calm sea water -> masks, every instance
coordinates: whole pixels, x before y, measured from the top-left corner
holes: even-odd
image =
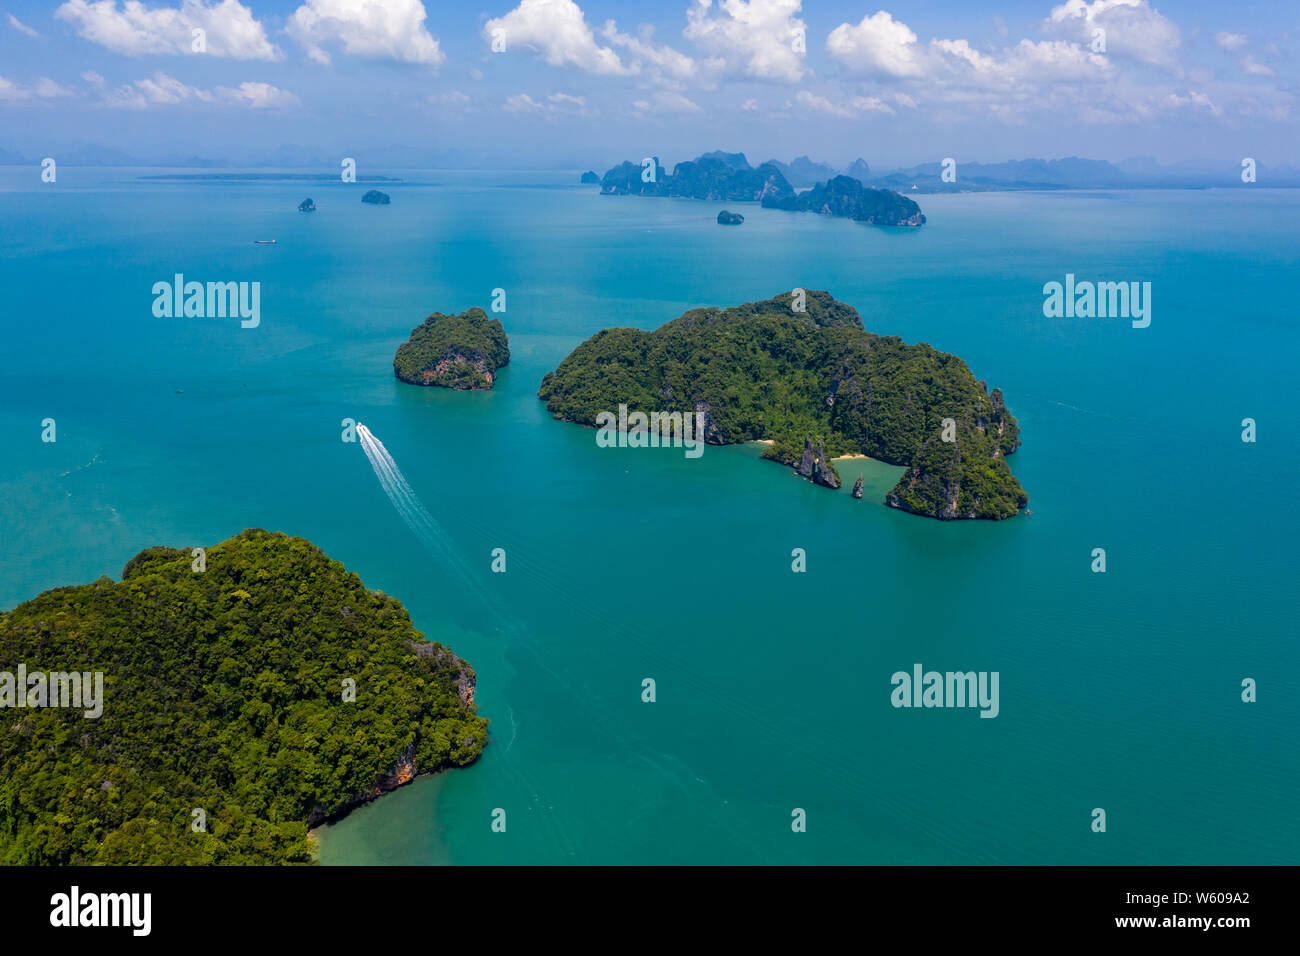
[[[475,767],[420,780],[320,832],[324,863],[1294,863],[1300,853],[1296,596],[1297,558],[1295,382],[1300,193],[1262,190],[923,196],[927,227],[903,232],[748,207],[742,228],[718,228],[716,203],[600,197],[570,174],[401,172],[389,207],[362,206],[359,185],[150,182],[142,170],[60,170],[57,185],[41,185],[36,169],[0,169],[0,280],[6,293],[0,378],[0,608],[49,588],[114,575],[142,547],[212,545],[250,526],[302,535],[408,607],[418,627],[472,661],[493,741]],[[1007,397],[1025,444],[1010,462],[1030,495],[1033,518],[948,525],[902,514],[880,503],[899,470],[875,463],[845,464],[840,495],[800,482],[747,447],[709,449],[696,461],[675,450],[599,450],[590,431],[552,421],[535,395],[541,377],[590,333],[616,324],[652,328],[694,306],[757,300],[797,286],[827,290],[860,310],[868,328],[955,352]],[[493,288],[505,288],[512,359],[493,393],[457,394],[395,383],[392,352],[426,313],[489,305]],[[380,437],[511,624],[466,598],[392,510],[358,445],[339,441],[344,417],[362,420]],[[890,675],[920,662],[928,669],[1000,672],[1000,715],[890,707]],[[1152,282],[1153,322],[1144,330],[1117,319],[1044,319],[1041,286],[1065,277]],[[191,280],[260,281],[262,323],[153,317],[151,286],[180,272]],[[846,488],[860,469],[868,475],[867,498],[854,502]],[[486,573],[494,547],[507,549],[507,574]],[[1258,421],[1258,443],[1239,440],[1244,417]],[[1245,677],[1258,681],[1258,703],[1239,700]],[[1107,549],[1107,573],[1089,571],[1095,547]],[[790,572],[794,547],[807,550],[807,573]],[[1106,834],[1089,830],[1094,807],[1108,813]],[[644,677],[657,680],[657,703],[640,701]],[[40,441],[44,418],[56,419],[58,443]],[[807,811],[807,833],[791,832],[793,809]],[[506,833],[491,831],[494,809],[506,811]],[[320,211],[295,212],[309,194]]]

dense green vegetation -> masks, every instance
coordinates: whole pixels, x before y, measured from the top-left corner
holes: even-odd
[[[755,169],[737,168],[718,158],[702,157],[694,161],[678,163],[670,176],[655,160],[655,179],[649,182],[643,181],[643,165],[626,162],[607,171],[601,181],[602,194],[676,197],[725,201],[759,201],[768,196],[793,196],[793,189],[774,165],[764,164]]]
[[[927,220],[913,200],[890,189],[865,187],[859,180],[842,175],[815,185],[810,189],[796,195],[771,195],[763,199],[762,206],[797,211],[811,211],[829,215],[845,217],[870,224],[883,225],[922,225]]]
[[[630,411],[694,411],[707,404],[707,440],[714,444],[771,438],[765,456],[793,466],[799,462],[807,439],[824,441],[829,455],[860,453],[909,468],[887,499],[894,507],[940,518],[1001,518],[1016,514],[1028,499],[1004,459],[1019,446],[1018,427],[996,388],[990,395],[961,359],[923,344],[907,345],[898,338],[867,333],[856,310],[823,292],[807,291],[805,312],[795,312],[792,293],[727,309],[696,308],[654,331],[609,328],[588,339],[542,380],[539,396],[557,417],[591,426],[599,413],[626,404]],[[952,418],[954,442],[943,442],[943,421]]]
[[[777,163],[771,161],[751,168],[743,155],[715,152],[676,165],[671,175],[654,159],[655,174],[652,181],[646,182],[642,174],[648,169],[639,164],[625,162],[607,171],[601,181],[601,194],[678,197],[720,201],[759,201],[763,207],[794,211],[809,211],[850,218],[870,224],[918,226],[924,224],[925,217],[913,200],[890,189],[865,187],[859,180],[846,176],[834,176],[801,193],[796,192]],[[800,170],[815,168],[805,157],[799,157],[804,163]]]
[[[206,551],[206,571],[193,572],[190,552],[160,547],[144,550],[125,566],[122,580],[53,589],[0,616],[0,670],[103,671],[105,704],[98,720],[66,708],[0,710],[0,864],[247,864],[310,862],[308,825],[367,795],[401,758],[410,772],[428,772],[477,760],[487,739],[487,724],[461,696],[472,686],[473,672],[447,649],[424,641],[399,601],[366,587],[307,540],[251,529]],[[195,808],[205,810],[207,832],[192,831]],[[344,678],[355,680],[355,701],[344,701]]]
[[[458,315],[434,313],[412,331],[409,340],[398,348],[394,360],[394,371],[397,378],[412,384],[441,386],[457,389],[485,389],[493,387],[497,370],[509,362],[508,340],[500,321],[488,317],[482,308],[474,307]]]

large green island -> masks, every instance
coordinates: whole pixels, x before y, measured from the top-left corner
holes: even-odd
[[[602,195],[686,198],[730,202],[759,202],[762,207],[791,211],[808,211],[835,217],[844,217],[872,225],[916,227],[925,224],[926,218],[915,201],[891,189],[864,186],[858,179],[841,175],[814,184],[813,188],[799,192],[789,182],[776,162],[770,161],[752,168],[743,154],[715,153],[677,164],[671,174],[653,158],[648,157],[643,165],[625,162],[607,171],[600,183]]]
[[[857,453],[907,468],[886,498],[888,506],[937,519],[999,519],[1016,515],[1029,499],[1005,461],[1020,444],[1017,424],[996,388],[990,393],[959,358],[923,344],[907,345],[899,338],[866,332],[858,312],[825,292],[807,290],[801,298],[792,292],[726,309],[696,308],[651,332],[632,328],[606,329],[587,339],[543,379],[538,395],[558,419],[595,426],[599,414],[626,405],[630,411],[701,413],[708,444],[769,441],[764,457],[792,466],[820,485],[840,486],[831,458]]]
[[[400,380],[415,385],[438,386],[461,390],[489,389],[493,387],[498,369],[508,364],[510,355],[507,337],[499,320],[489,319],[483,309],[475,307],[457,315],[434,313],[412,331],[408,341],[398,347],[394,360],[394,374]]]
[[[32,706],[0,711],[0,860],[6,864],[282,864],[314,861],[308,828],[425,773],[472,763],[487,742],[487,721],[476,714],[473,670],[443,645],[425,641],[398,600],[364,587],[359,578],[304,539],[249,529],[206,551],[203,570],[190,550],[151,547],[127,562],[120,583],[104,577],[90,584],[49,590],[0,616],[0,672],[103,672],[102,715],[88,719],[81,708]]]

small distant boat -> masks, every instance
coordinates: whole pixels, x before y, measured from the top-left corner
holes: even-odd
[[[275,239],[271,239],[267,240],[254,240],[254,244],[274,244],[278,241]]]

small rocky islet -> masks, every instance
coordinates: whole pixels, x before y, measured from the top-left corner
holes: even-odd
[[[460,390],[485,390],[494,386],[499,369],[509,363],[510,356],[508,340],[500,320],[489,319],[483,308],[473,307],[459,314],[434,313],[412,331],[408,340],[397,348],[393,364],[395,376],[401,381],[420,386],[437,386]]]
[[[389,195],[378,190],[371,189],[360,198],[363,203],[378,205],[385,205],[390,204],[391,200]]]

